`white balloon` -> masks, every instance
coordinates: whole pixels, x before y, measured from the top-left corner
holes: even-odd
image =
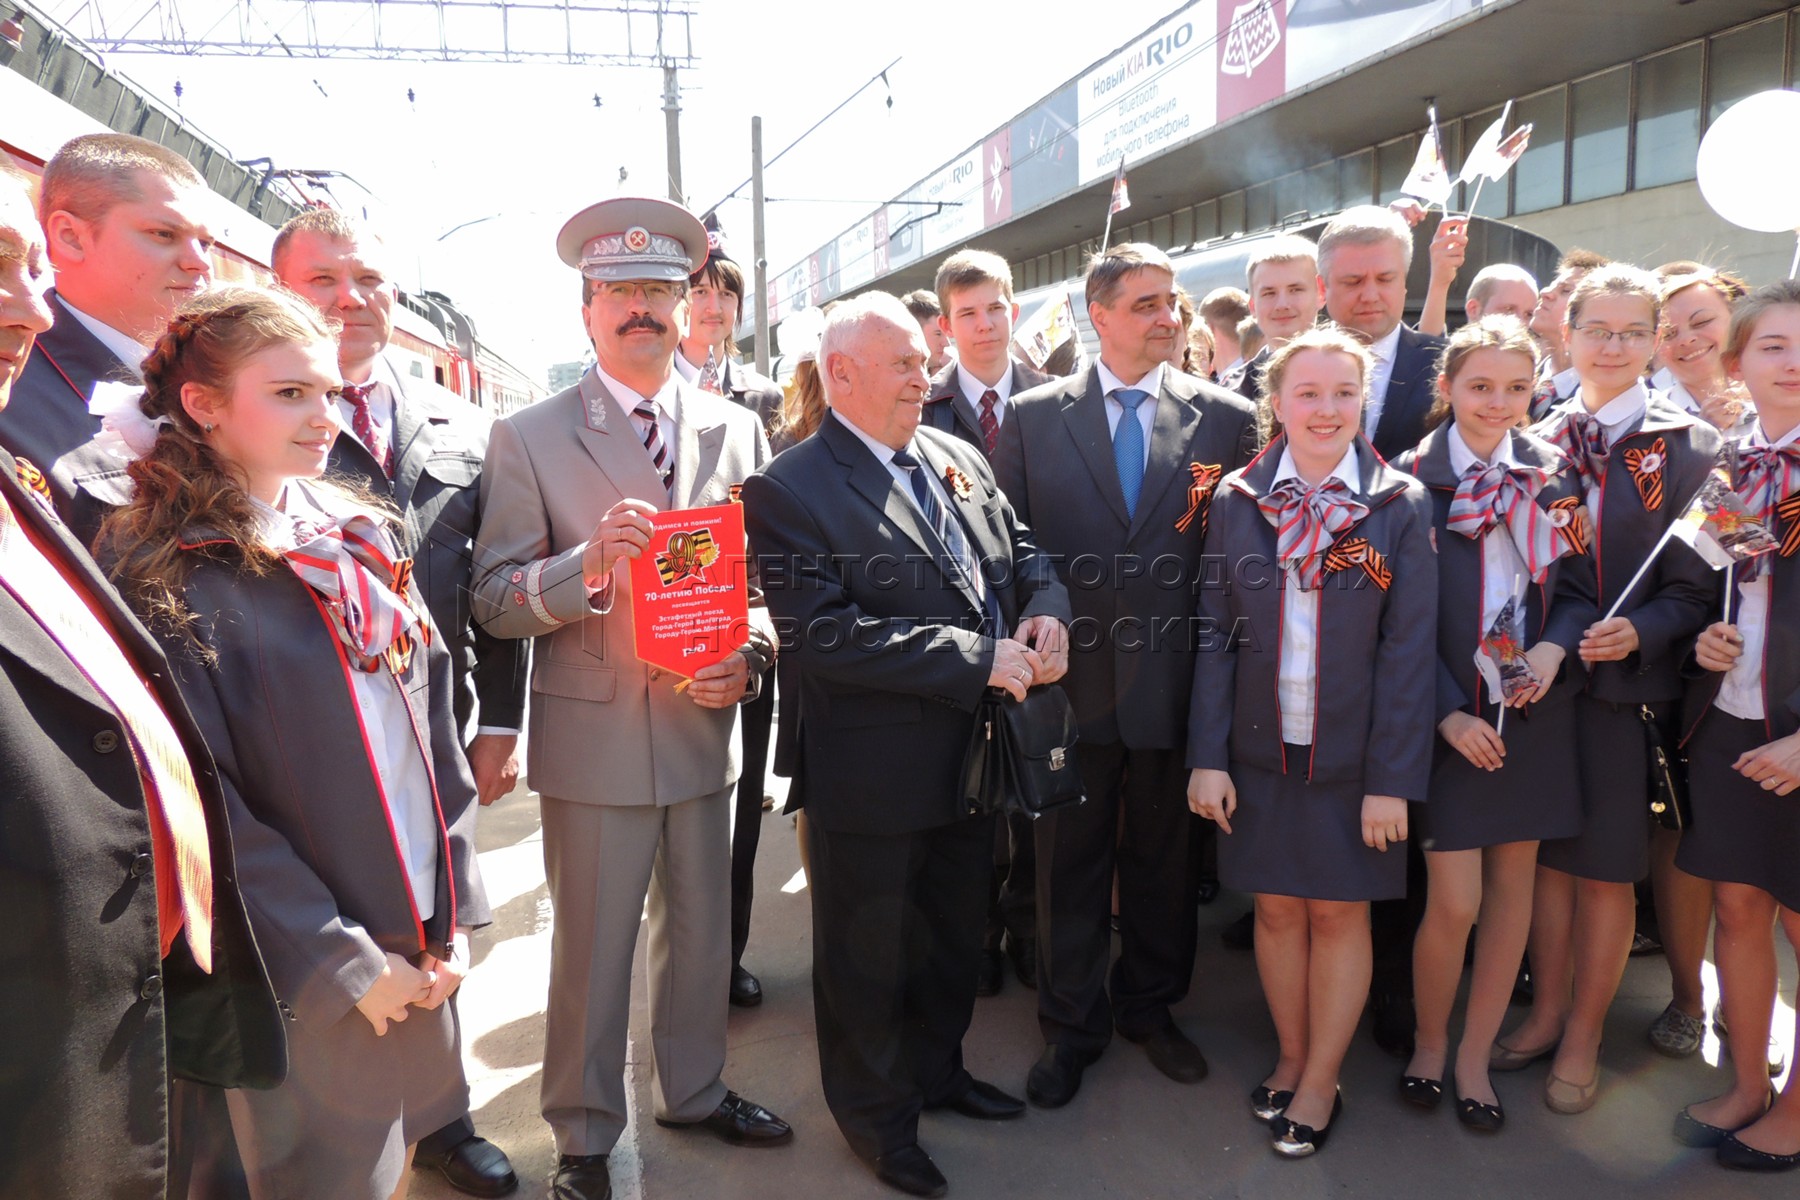
[[[1735,104],[1711,124],[1698,149],[1696,179],[1706,201],[1725,221],[1758,232],[1800,231],[1800,156],[1793,153],[1793,132],[1800,127],[1800,92],[1778,89],[1755,94]]]

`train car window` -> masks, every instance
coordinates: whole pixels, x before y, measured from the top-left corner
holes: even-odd
[[[1707,76],[1708,100],[1708,125],[1736,102],[1753,94],[1782,86],[1784,34],[1782,23],[1786,18],[1778,15],[1711,39]]]
[[[1275,189],[1271,183],[1266,182],[1247,188],[1245,195],[1245,231],[1265,229],[1276,224]]]
[[[1342,207],[1338,195],[1338,170],[1335,161],[1328,161],[1309,168],[1303,173],[1304,178],[1301,202],[1298,206],[1314,216],[1337,211]]]
[[[1152,244],[1167,249],[1176,244],[1171,241],[1172,222],[1170,216],[1155,217],[1149,222],[1150,228],[1149,240]]]
[[[1227,236],[1244,233],[1247,228],[1245,217],[1245,194],[1241,190],[1227,194],[1219,198],[1218,205],[1219,219],[1218,234]]]
[[[1789,14],[1788,39],[1789,44],[1787,57],[1788,71],[1786,85],[1793,88],[1800,79],[1800,18]]]
[[[1376,146],[1376,203],[1386,204],[1399,197],[1401,186],[1409,173],[1416,155],[1417,144],[1415,135],[1410,135]]]
[[[1338,193],[1341,207],[1346,208],[1372,202],[1375,194],[1374,175],[1374,149],[1365,149],[1345,156],[1339,160],[1339,174]]]
[[[1516,107],[1517,123],[1532,123],[1533,129],[1530,145],[1513,170],[1513,213],[1531,212],[1561,206],[1564,196],[1565,89],[1558,87],[1520,101]]]
[[[1178,247],[1190,245],[1195,242],[1194,223],[1194,210],[1191,206],[1177,210],[1171,217],[1170,245]]]
[[[1700,130],[1700,105],[1702,45],[1696,43],[1641,61],[1638,65],[1637,115],[1635,133],[1635,188],[1641,189],[1694,178]]]
[[[1220,208],[1218,200],[1209,200],[1194,207],[1194,238],[1196,242],[1202,242],[1218,237],[1220,233]]]
[[[1625,192],[1626,185],[1627,135],[1627,111],[1629,95],[1629,67],[1619,67],[1574,83],[1571,90],[1573,140],[1569,197],[1572,204]]]

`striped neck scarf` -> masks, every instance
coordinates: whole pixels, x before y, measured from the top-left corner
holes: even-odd
[[[1447,529],[1476,541],[1503,522],[1533,582],[1542,583],[1550,564],[1571,549],[1567,539],[1559,536],[1547,513],[1535,503],[1535,496],[1547,483],[1548,473],[1535,467],[1474,463],[1466,469],[1450,502]]]
[[[1303,481],[1292,477],[1274,486],[1267,495],[1258,499],[1258,508],[1276,530],[1278,559],[1283,567],[1294,569],[1303,590],[1314,590],[1322,586],[1325,554],[1335,537],[1366,517],[1370,509],[1354,498],[1349,488],[1334,474],[1310,489]]]
[[[412,559],[397,557],[388,534],[375,519],[360,513],[339,519],[330,518],[321,523],[295,517],[293,524],[297,544],[282,553],[290,568],[324,600],[338,635],[364,672],[377,670],[384,660],[397,675],[406,669],[416,637],[429,641],[429,625],[414,606],[410,594]]]
[[[1583,492],[1601,487],[1611,452],[1604,426],[1597,417],[1578,406],[1572,406],[1567,410],[1554,414],[1557,419],[1552,427],[1544,431],[1543,435],[1565,453],[1575,464]]]

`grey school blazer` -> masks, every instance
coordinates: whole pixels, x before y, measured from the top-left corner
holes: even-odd
[[[1361,483],[1357,497],[1371,511],[1334,540],[1320,596],[1316,642],[1317,702],[1313,743],[1304,761],[1293,761],[1283,745],[1277,687],[1285,574],[1278,565],[1276,532],[1256,503],[1270,488],[1286,442],[1278,436],[1251,465],[1224,478],[1212,501],[1205,552],[1223,574],[1201,586],[1200,614],[1219,635],[1198,654],[1189,720],[1188,767],[1225,770],[1236,760],[1273,772],[1304,772],[1308,780],[1331,783],[1360,781],[1363,793],[1426,800],[1436,731],[1436,631],[1438,579],[1430,497],[1423,484],[1385,464],[1365,438],[1357,442]]]

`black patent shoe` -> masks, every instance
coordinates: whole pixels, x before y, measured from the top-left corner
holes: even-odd
[[[1280,1116],[1291,1102],[1295,1093],[1291,1090],[1273,1090],[1265,1086],[1259,1086],[1251,1092],[1250,1100],[1254,1116],[1258,1121],[1269,1123]]]
[[[876,1158],[872,1164],[878,1178],[889,1186],[910,1195],[930,1198],[944,1196],[947,1191],[947,1181],[928,1155],[915,1143]]]
[[[1331,1129],[1336,1125],[1342,1111],[1342,1100],[1341,1093],[1335,1096],[1330,1118],[1326,1126],[1317,1128],[1293,1122],[1284,1115],[1276,1117],[1271,1123],[1272,1148],[1277,1154],[1287,1158],[1301,1158],[1310,1156],[1323,1149]]]
[[[1442,1080],[1408,1075],[1402,1075],[1399,1080],[1399,1090],[1401,1099],[1411,1106],[1428,1111],[1436,1110],[1440,1106],[1444,1093],[1444,1085]]]
[[[759,1006],[764,998],[759,979],[739,964],[733,968],[730,981],[728,997],[731,1006],[746,1008]]]
[[[1776,1154],[1756,1149],[1742,1143],[1734,1133],[1725,1136],[1718,1146],[1716,1153],[1717,1161],[1724,1166],[1737,1169],[1770,1173],[1791,1171],[1800,1168],[1800,1153],[1784,1155]]]
[[[1503,1128],[1505,1121],[1504,1109],[1498,1104],[1489,1104],[1462,1097],[1456,1097],[1456,1115],[1459,1122],[1466,1127],[1477,1132],[1494,1133]]]

